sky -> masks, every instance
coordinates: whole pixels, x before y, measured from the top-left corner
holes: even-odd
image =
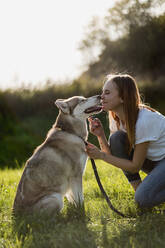
[[[23,82],[26,87],[30,85],[40,87],[46,80],[51,79],[57,82],[61,82],[74,79],[83,71],[82,55],[78,48],[80,41],[84,38],[85,29],[91,20],[93,16],[103,17],[109,8],[113,6],[114,0],[0,0],[0,88],[2,89],[20,87]]]

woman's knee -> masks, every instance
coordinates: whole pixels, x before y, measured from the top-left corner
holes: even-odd
[[[128,138],[127,133],[121,130],[119,130],[117,131],[111,135],[109,140],[110,146],[111,151],[112,155],[124,158],[126,157],[128,141]]]
[[[144,208],[148,208],[153,206],[153,203],[149,196],[149,193],[148,193],[144,191],[138,187],[135,193],[135,201],[138,205],[139,207]]]

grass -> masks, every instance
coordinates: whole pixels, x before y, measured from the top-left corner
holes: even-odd
[[[143,215],[139,215],[139,210],[135,204],[134,199],[134,193],[121,171],[101,161],[97,161],[99,175],[106,191],[110,197],[114,206],[119,210],[130,217],[122,218],[108,208],[108,206],[101,194],[95,179],[90,162],[88,162],[83,182],[84,188],[85,206],[85,215],[83,212],[71,205],[65,200],[65,206],[61,213],[53,219],[49,218],[37,218],[37,216],[33,218],[20,218],[17,222],[12,219],[11,214],[11,209],[17,185],[21,176],[22,170],[18,169],[14,170],[8,169],[0,171],[0,186],[1,190],[0,197],[0,248],[49,248],[61,248],[65,247],[74,248],[99,248],[103,247],[112,248],[124,247],[141,248],[145,247],[155,248],[164,247],[165,239],[164,225],[165,221],[165,216],[163,212],[158,209],[164,210],[165,204],[163,204],[150,211],[146,211]],[[141,174],[143,178],[146,175]]]

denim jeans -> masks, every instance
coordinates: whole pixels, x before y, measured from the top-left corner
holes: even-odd
[[[141,170],[148,174],[142,182],[138,187],[135,193],[135,200],[141,208],[142,207],[152,207],[164,202],[165,202],[165,158],[159,161],[151,161],[147,159],[145,160]],[[127,150],[128,138],[127,133],[123,131],[119,130],[110,136],[109,141],[111,151],[112,155],[117,156],[117,157],[126,159],[131,160],[133,156],[133,150],[129,156]],[[127,171],[123,171],[129,182],[131,182],[136,181],[141,179],[139,173],[132,173]]]

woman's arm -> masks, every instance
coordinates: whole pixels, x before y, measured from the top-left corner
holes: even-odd
[[[102,136],[97,137],[98,139],[101,150],[103,152],[107,154],[112,154],[110,152],[110,148],[105,135],[104,133]]]
[[[145,143],[138,144],[135,146],[133,158],[132,160],[122,159],[124,158],[119,158],[110,154],[99,150],[98,148],[91,144],[88,144],[86,150],[87,148],[87,151],[88,155],[94,159],[101,159],[108,163],[109,163],[123,170],[128,171],[132,173],[134,173],[138,172],[141,168],[143,164],[146,157],[147,151],[148,146],[149,142],[143,142]]]
[[[100,147],[102,152],[104,152],[108,154],[110,154],[110,148],[105,135],[103,127],[99,119],[97,118],[90,118],[92,117],[88,118],[89,122],[89,126],[90,132],[96,136],[97,136]]]

